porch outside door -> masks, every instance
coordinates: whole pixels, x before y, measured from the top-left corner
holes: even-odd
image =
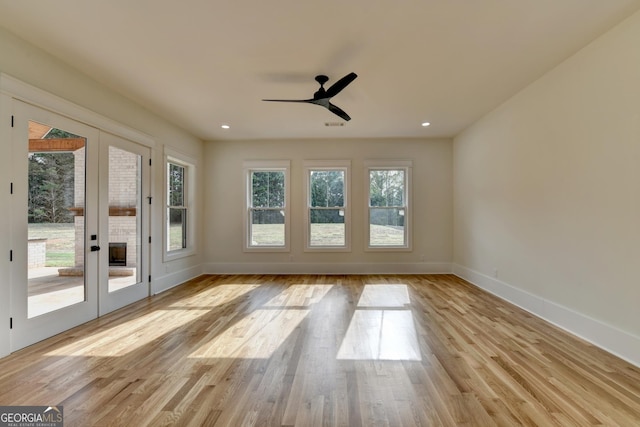
[[[14,99],[13,103],[14,119],[12,150],[14,170],[13,195],[10,221],[12,226],[11,301],[11,352],[71,328],[148,295],[148,245],[141,244],[148,236],[148,211],[142,202],[143,194],[148,194],[149,172],[143,165],[144,158],[149,156],[149,149],[113,136],[71,119]],[[115,234],[119,243],[127,243],[126,252],[132,254],[119,265],[119,281],[110,274],[109,243]],[[130,220],[124,225],[110,215],[115,212],[119,217],[124,212]],[[115,190],[116,186],[129,189],[127,198]],[[112,177],[119,174],[127,181],[115,184]],[[129,173],[121,173],[116,164],[129,166]],[[120,163],[109,156],[116,149]],[[112,202],[122,209],[109,209]]]

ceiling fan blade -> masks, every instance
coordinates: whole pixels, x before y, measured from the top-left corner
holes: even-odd
[[[350,116],[344,111],[335,105],[331,103],[329,103],[327,108],[332,112],[340,117],[346,121],[347,121],[351,120]]]
[[[304,103],[309,103],[318,105],[328,109],[330,111],[346,121],[351,120],[350,116],[344,111],[335,105],[330,103],[330,98],[336,95],[344,89],[348,85],[358,77],[355,73],[351,72],[334,83],[329,89],[325,91],[322,85],[327,82],[328,77],[324,75],[320,75],[316,76],[316,80],[320,85],[320,89],[315,93],[313,98],[309,99],[262,99],[262,101],[277,102]]]
[[[331,97],[335,96],[354,80],[358,75],[352,72],[339,80],[326,90],[326,97],[330,98]]]
[[[314,100],[312,99],[299,100],[281,99],[262,99],[262,101],[275,102],[287,102],[306,103],[313,103]]]

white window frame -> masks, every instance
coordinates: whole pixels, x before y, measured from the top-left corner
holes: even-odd
[[[243,220],[244,224],[243,229],[243,252],[290,252],[290,226],[291,222],[290,207],[290,172],[291,164],[290,160],[252,160],[243,162],[243,171],[245,183],[245,200],[243,214]],[[252,205],[251,199],[252,193],[252,172],[279,171],[284,172],[285,182],[285,198],[283,210],[284,212],[284,245],[272,246],[263,245],[257,246],[251,244],[251,226],[250,222]]]
[[[367,160],[364,162],[365,204],[366,219],[365,224],[365,251],[403,252],[412,251],[412,180],[411,176],[412,168],[412,160]],[[373,170],[403,170],[405,179],[404,198],[404,245],[396,245],[382,246],[378,245],[372,246],[370,242],[370,220],[372,207],[370,205],[370,172]]]
[[[163,208],[163,261],[170,261],[190,256],[195,254],[196,243],[195,222],[196,168],[196,161],[193,159],[177,151],[165,147],[164,154],[164,165]],[[185,168],[184,186],[185,188],[185,198],[184,205],[186,209],[186,248],[169,251],[168,247],[169,235],[169,218],[168,214],[169,206],[169,202],[168,198],[169,194],[168,170],[169,164],[174,164]]]
[[[351,161],[347,160],[308,160],[304,162],[305,185],[304,212],[305,248],[305,252],[351,252],[351,211],[349,197],[350,197],[351,167]],[[345,236],[345,244],[337,246],[332,245],[326,246],[311,246],[311,240],[310,219],[311,205],[310,176],[312,171],[331,171],[333,170],[344,171],[344,205],[342,209],[344,213]]]

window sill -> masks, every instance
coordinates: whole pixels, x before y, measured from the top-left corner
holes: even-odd
[[[349,247],[333,247],[328,246],[324,247],[306,247],[303,252],[326,252],[324,253],[333,252],[339,252],[343,253],[347,252],[351,252],[351,248]]]
[[[374,246],[376,247],[367,246],[365,249],[366,252],[410,252],[414,249],[408,246],[401,246],[403,247],[395,246]]]
[[[169,262],[185,258],[192,256],[196,254],[196,250],[189,248],[187,248],[187,249],[168,252],[164,252],[163,259],[164,262]]]
[[[242,252],[271,252],[275,253],[280,252],[280,253],[285,252],[290,252],[290,249],[287,247],[272,247],[267,246],[263,247],[245,247]]]

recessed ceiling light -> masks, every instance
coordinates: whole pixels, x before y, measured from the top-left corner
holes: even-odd
[[[421,126],[426,127],[427,127],[431,124],[428,122],[423,122],[421,125]]]
[[[220,126],[222,127],[220,128],[226,129],[230,129],[230,126],[225,124]]]

